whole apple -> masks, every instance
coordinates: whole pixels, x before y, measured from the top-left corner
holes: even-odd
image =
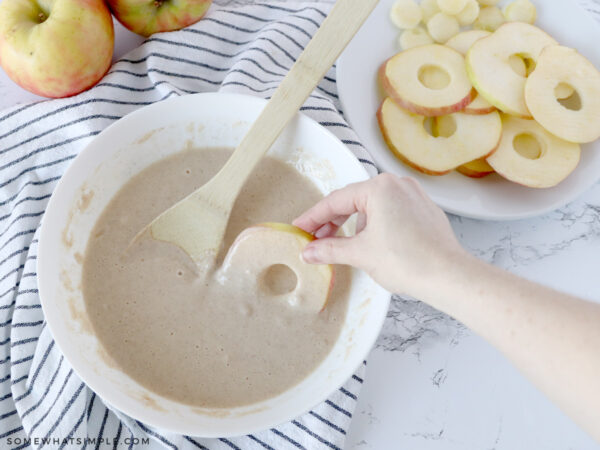
[[[107,0],[108,5],[116,18],[129,30],[146,37],[155,33],[178,30],[197,22],[204,16],[213,0]]]
[[[103,0],[3,0],[0,4],[0,64],[11,79],[24,88],[38,95],[56,98],[74,95],[87,89],[96,84],[104,75],[110,67],[114,44],[114,34],[112,18]]]

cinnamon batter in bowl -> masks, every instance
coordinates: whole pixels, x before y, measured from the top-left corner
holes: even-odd
[[[230,408],[259,402],[278,395],[302,381],[324,360],[337,340],[346,315],[351,271],[345,267],[336,267],[335,285],[325,310],[320,313],[299,310],[266,291],[252,291],[242,278],[223,280],[213,274],[200,274],[198,268],[184,252],[171,244],[145,238],[123,255],[123,250],[139,230],[164,210],[208,181],[232,154],[230,149],[205,148],[186,150],[155,163],[130,180],[113,198],[97,221],[87,246],[83,267],[82,288],[87,311],[95,332],[106,351],[124,372],[153,392],[181,403],[210,408]],[[226,249],[243,229],[265,221],[289,222],[323,197],[311,181],[289,165],[267,156],[262,160],[236,202],[225,237]],[[289,289],[296,283],[287,270],[272,270],[271,284],[279,289]]]

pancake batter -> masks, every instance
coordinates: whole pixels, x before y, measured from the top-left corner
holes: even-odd
[[[302,312],[268,296],[249,296],[244,287],[234,281],[220,284],[217,276],[199,276],[195,265],[183,251],[173,245],[148,239],[142,240],[123,256],[123,250],[140,230],[163,211],[207,182],[232,154],[230,149],[195,149],[184,151],[154,164],[135,177],[120,190],[105,209],[94,228],[85,255],[83,271],[83,290],[88,314],[98,337],[108,353],[123,371],[150,390],[179,402],[209,408],[228,408],[256,403],[284,392],[309,375],[328,354],[339,335],[347,310],[347,289],[351,277],[347,267],[335,267],[335,285],[325,310],[319,314]],[[244,228],[266,221],[288,223],[323,197],[311,182],[290,166],[267,156],[259,164],[237,200],[230,219],[224,242],[226,250]],[[270,275],[278,290],[288,289],[296,283],[287,270],[278,268]]]

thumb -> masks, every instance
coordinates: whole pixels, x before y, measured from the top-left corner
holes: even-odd
[[[335,237],[316,240],[307,245],[302,255],[305,262],[312,264],[336,264],[353,265],[358,259],[357,237]]]

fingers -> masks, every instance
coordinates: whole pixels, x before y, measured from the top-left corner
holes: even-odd
[[[318,229],[316,231],[314,234],[315,238],[320,239],[331,237],[335,236],[339,228],[338,226],[331,222],[329,222],[322,226]]]
[[[365,228],[367,224],[367,216],[366,214],[362,212],[358,214],[357,218],[355,234],[358,234],[362,232]]]
[[[368,188],[366,182],[351,184],[344,188],[333,192],[295,220],[293,224],[301,228],[310,233],[315,232],[324,225],[331,222],[335,225],[339,226],[340,221],[344,222],[348,217],[358,211],[364,212]]]
[[[307,263],[316,264],[340,264],[356,266],[360,260],[359,241],[358,237],[347,238],[345,237],[337,237],[335,238],[328,238],[315,240],[306,247],[303,253],[303,258]]]
[[[341,226],[348,220],[349,216],[341,216],[329,222],[317,229],[314,235],[317,239],[320,239],[330,237],[334,237],[338,231]]]

